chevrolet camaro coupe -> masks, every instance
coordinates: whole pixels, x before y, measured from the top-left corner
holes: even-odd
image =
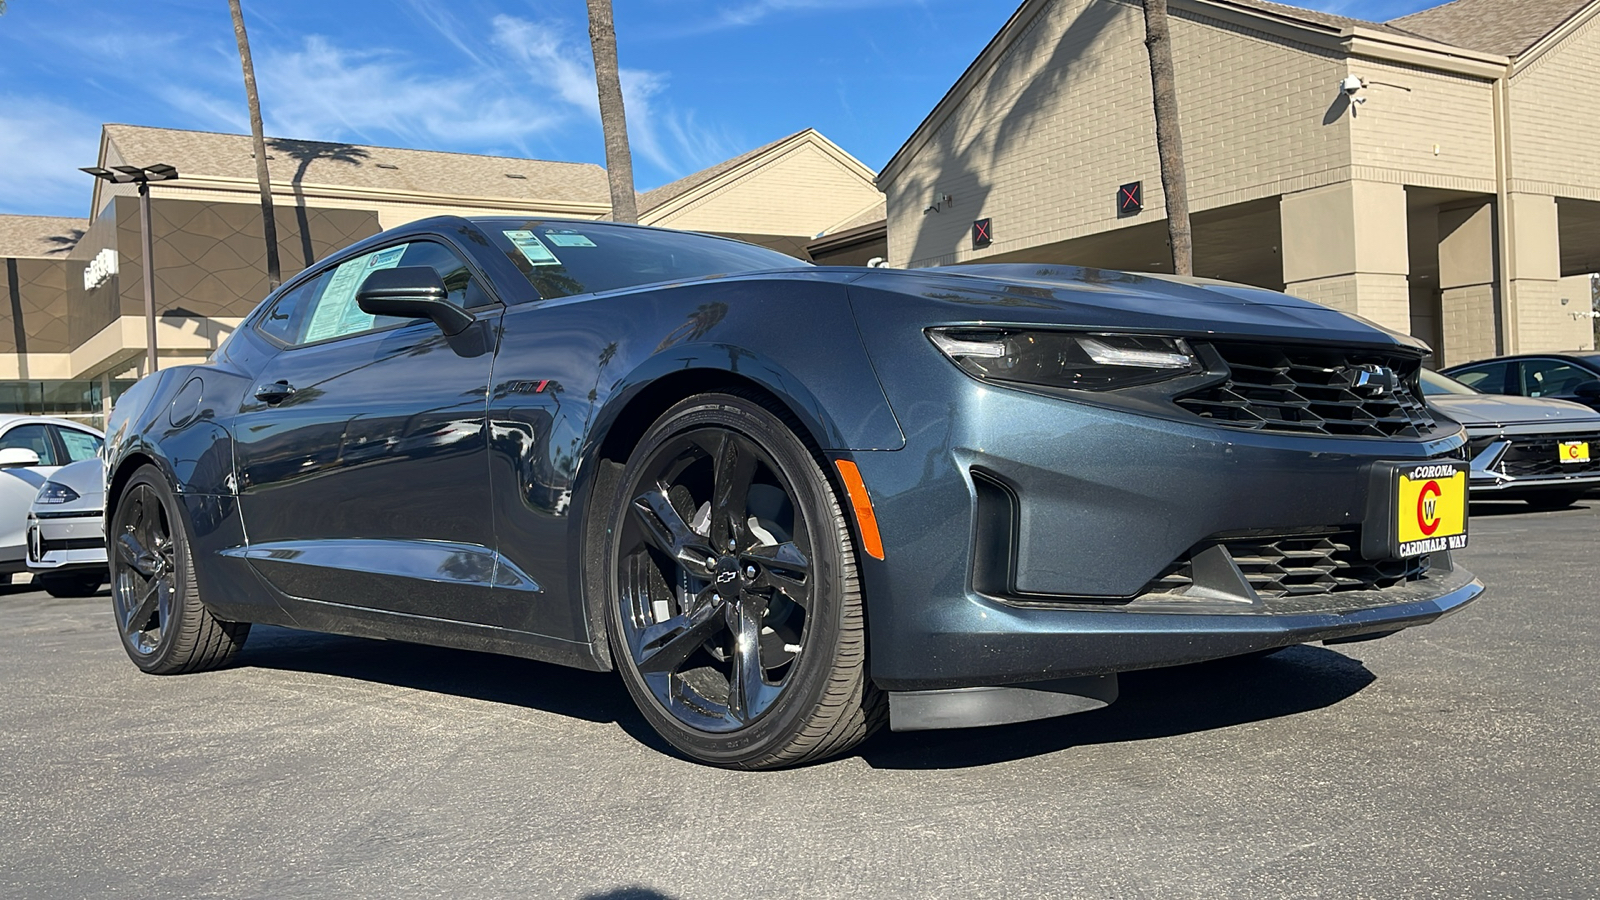
[[[142,380],[119,401],[108,428],[106,514],[115,619],[127,654],[147,673],[190,673],[226,663],[256,622],[489,651],[618,673],[647,721],[685,755],[711,765],[765,769],[842,754],[884,723],[901,730],[990,725],[1086,711],[1114,701],[1118,672],[1269,652],[1292,644],[1370,639],[1434,621],[1475,599],[1483,586],[1453,558],[1467,542],[1467,463],[1463,427],[1430,414],[1417,388],[1425,345],[1294,297],[1235,285],[1042,265],[988,265],[922,270],[818,267],[724,238],[589,221],[433,218],[374,236],[309,268],[268,297],[205,364],[174,367]]]

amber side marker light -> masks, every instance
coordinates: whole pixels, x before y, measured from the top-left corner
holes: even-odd
[[[867,489],[856,464],[846,460],[837,460],[836,464],[844,483],[854,510],[865,551],[871,556],[879,560],[886,559],[876,518]]]

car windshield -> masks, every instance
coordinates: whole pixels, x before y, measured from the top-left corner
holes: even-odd
[[[490,220],[477,223],[528,279],[543,300],[663,282],[700,279],[720,275],[810,266],[800,260],[762,247],[704,235],[597,223],[512,220]]]
[[[1424,395],[1475,395],[1483,393],[1452,378],[1431,370],[1423,369],[1420,374],[1422,391]]]

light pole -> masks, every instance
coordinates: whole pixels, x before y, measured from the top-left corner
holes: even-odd
[[[153,233],[149,194],[149,183],[178,179],[178,169],[168,164],[157,164],[145,167],[115,166],[110,168],[84,167],[80,170],[112,184],[137,184],[140,206],[143,280],[147,333],[146,374],[154,373],[157,368],[156,320],[154,294],[153,257]]]

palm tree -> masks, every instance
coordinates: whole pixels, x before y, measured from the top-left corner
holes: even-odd
[[[281,281],[277,234],[270,184],[260,105],[248,39],[239,0],[229,1],[242,67],[251,124],[256,172],[261,198],[269,289],[277,289]]]
[[[605,144],[608,178],[612,203],[612,221],[637,223],[638,216],[623,97],[621,89],[611,0],[587,0],[590,35],[596,76],[600,112]]]
[[[1150,60],[1158,152],[1174,271],[1180,275],[1193,275],[1193,246],[1181,134],[1169,29],[1168,0],[1144,0],[1146,43]]]

